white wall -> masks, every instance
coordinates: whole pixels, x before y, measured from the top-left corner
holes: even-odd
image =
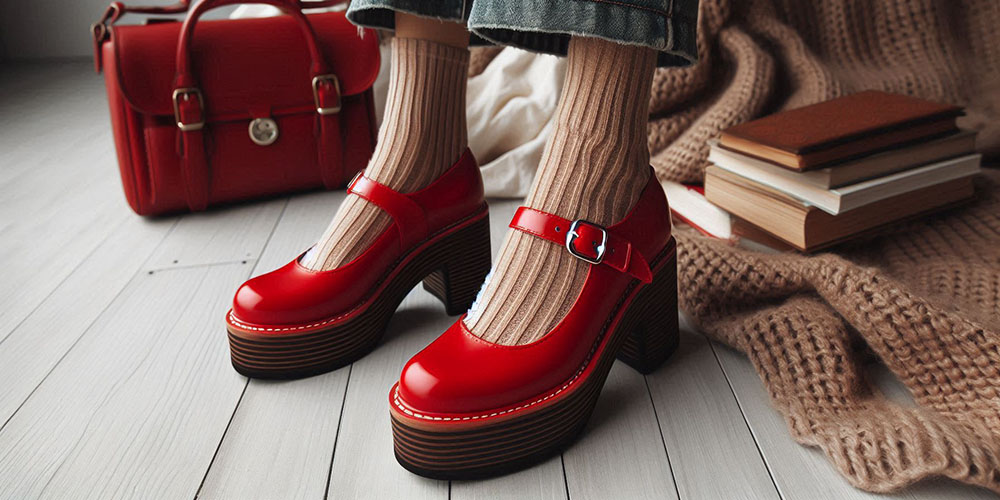
[[[111,0],[0,0],[0,50],[4,59],[32,59],[54,57],[92,57],[92,43],[89,31],[90,25],[99,19]],[[124,0],[125,5],[165,5],[175,0]],[[224,17],[232,8],[215,10],[205,17]],[[141,16],[127,16],[122,22],[133,23],[141,21]]]

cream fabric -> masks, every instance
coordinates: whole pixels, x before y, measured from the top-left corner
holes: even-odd
[[[561,90],[566,67],[566,59],[548,55],[539,55],[507,47],[479,74],[470,78],[467,96],[467,117],[469,128],[469,146],[481,164],[487,197],[523,197],[527,195],[545,143],[554,125],[554,113]]]

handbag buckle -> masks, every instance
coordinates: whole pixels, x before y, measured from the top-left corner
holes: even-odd
[[[323,115],[335,114],[341,112],[341,89],[338,77],[334,74],[319,75],[313,78],[312,83],[315,107],[318,114]],[[335,106],[322,106],[319,91],[322,82],[329,82],[335,89],[337,98]]]
[[[582,219],[577,219],[571,223],[569,230],[566,235],[565,245],[570,254],[584,261],[594,265],[598,265],[602,262],[605,255],[608,238],[607,230],[604,227]],[[581,237],[579,231],[581,227],[587,227],[600,233],[601,237],[600,243],[594,242],[593,250],[595,255],[591,256],[587,255],[576,248],[575,243],[577,239]]]
[[[179,129],[184,132],[201,130],[205,124],[204,100],[201,91],[196,88],[179,88],[174,90],[172,97],[174,114],[176,123]],[[184,123],[181,118],[180,109],[180,99],[182,98],[186,101],[190,100],[192,95],[198,98],[200,120],[198,122]]]

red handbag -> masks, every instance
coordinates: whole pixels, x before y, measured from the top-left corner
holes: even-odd
[[[127,7],[115,1],[94,29],[96,70],[104,72],[121,178],[128,203],[141,216],[186,210],[199,211],[211,205],[323,187],[331,189],[340,188],[367,164],[377,138],[371,88],[380,66],[376,33],[352,26],[341,11],[305,15],[301,9],[333,5],[341,1],[303,2],[296,0],[251,0],[281,8],[286,15],[255,19],[198,21],[205,12],[216,7],[241,3],[237,0],[196,0],[188,10],[190,0],[169,7]],[[125,13],[166,14],[189,11],[183,23],[151,21],[143,25],[113,25]]]

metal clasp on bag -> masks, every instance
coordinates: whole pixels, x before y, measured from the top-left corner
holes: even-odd
[[[204,126],[206,122],[205,117],[204,99],[200,90],[196,88],[179,88],[173,91],[172,97],[175,120],[179,129],[186,132],[201,130]],[[197,96],[199,105],[200,121],[193,123],[184,123],[180,115],[179,100],[183,95],[185,100],[189,100],[191,95]]]
[[[326,74],[314,77],[312,81],[312,85],[314,97],[314,103],[318,114],[323,115],[335,114],[340,112],[341,108],[341,89],[338,77],[334,74]],[[328,81],[333,85],[337,95],[337,101],[335,106],[322,107],[319,94],[319,88],[320,82]]]
[[[280,132],[276,121],[271,118],[256,118],[250,122],[248,129],[249,136],[252,142],[260,146],[268,146],[274,143],[278,138]]]
[[[607,230],[601,226],[591,222],[581,219],[573,221],[566,235],[566,241],[565,245],[570,254],[580,259],[592,264],[597,265],[601,263],[605,255],[608,236]],[[580,236],[576,230],[583,225],[593,228],[601,232],[602,238],[600,244],[595,246],[596,257],[592,258],[581,253],[575,248],[574,243]]]

